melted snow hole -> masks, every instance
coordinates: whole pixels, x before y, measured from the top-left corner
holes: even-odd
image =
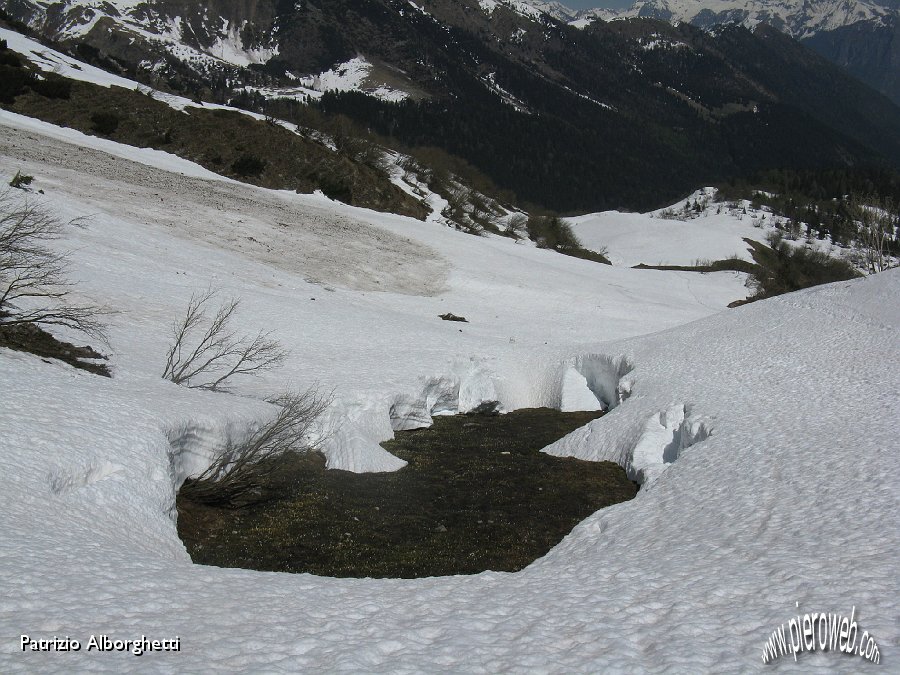
[[[610,410],[618,406],[630,396],[633,382],[625,376],[633,371],[634,365],[625,357],[616,357],[600,354],[589,354],[576,357],[566,365],[562,378],[560,411],[591,410]]]
[[[347,576],[425,576],[479,572],[486,569],[517,570],[542,555],[582,519],[600,507],[634,496],[635,486],[619,465],[549,457],[539,449],[572,429],[583,429],[588,421],[620,405],[631,394],[631,362],[625,358],[590,353],[555,363],[526,364],[516,373],[499,376],[483,361],[472,359],[456,364],[449,372],[421,379],[411,390],[380,401],[346,402],[334,406],[335,430],[323,447],[324,456],[289,457],[275,482],[265,489],[279,493],[279,498],[220,513],[212,507],[179,499],[179,531],[196,563]],[[208,466],[227,433],[195,422],[169,432],[175,484]],[[496,413],[506,408],[515,410],[503,415],[455,416],[461,413]],[[378,445],[395,434],[396,440]]]
[[[632,394],[634,365],[626,358],[599,354],[577,356],[567,364],[562,375],[560,410],[595,409],[611,411],[616,408],[615,413],[593,422],[548,447],[543,451],[558,456],[572,456],[595,461],[608,460],[615,461],[626,469],[629,478],[643,484],[652,482],[688,448],[708,438],[713,432],[708,420],[695,414],[688,403],[673,402],[648,414],[646,401],[623,405]]]
[[[273,511],[259,512],[257,524],[243,522],[250,510],[238,510],[238,523],[226,522],[205,508],[193,508],[178,524],[196,562],[211,564],[337,575],[415,576],[479,571],[466,566],[444,567],[416,562],[431,555],[414,551],[413,560],[371,569],[348,562],[346,568],[332,566],[332,552],[320,552],[323,561],[301,565],[294,560],[274,560],[286,546],[317,551],[325,540],[315,532],[330,532],[335,550],[354,550],[364,562],[388,545],[395,552],[407,546],[408,531],[395,533],[385,541],[368,539],[388,526],[364,522],[375,513],[386,523],[405,523],[407,518],[419,518],[420,538],[449,539],[461,512],[471,516],[460,541],[499,541],[502,535],[523,544],[535,538],[522,534],[512,522],[493,533],[497,518],[464,509],[440,513],[427,501],[416,503],[428,491],[402,483],[411,472],[425,471],[426,484],[446,487],[458,483],[462,492],[508,482],[504,473],[491,480],[477,476],[469,467],[445,468],[440,476],[428,476],[441,462],[464,460],[460,438],[490,436],[488,427],[473,429],[482,420],[462,417],[451,421],[445,416],[475,412],[499,412],[506,406],[519,411],[494,418],[510,425],[484,447],[496,456],[486,460],[476,448],[474,462],[494,471],[497,466],[523,467],[528,459],[515,448],[503,445],[518,435],[533,443],[537,435],[516,420],[518,415],[545,414],[528,408],[535,406],[565,412],[575,409],[608,413],[586,425],[590,412],[574,431],[535,454],[565,456],[596,462],[614,461],[625,479],[641,483],[652,482],[688,448],[710,436],[712,429],[704,419],[693,414],[691,404],[675,402],[658,409],[645,397],[633,397],[635,365],[626,357],[586,353],[557,364],[530,364],[515,377],[500,377],[476,359],[458,365],[450,373],[424,378],[411,391],[385,399],[337,405],[330,413],[342,419],[323,448],[325,456],[297,458],[283,478],[295,492]],[[175,485],[206,468],[228,436],[230,430],[193,421],[169,432]],[[427,462],[419,449],[381,442],[398,432],[421,434],[420,428],[431,427],[448,440]],[[311,514],[336,504],[346,505],[365,495],[371,502],[348,507],[349,513],[325,514],[309,542]],[[235,552],[255,550],[265,545],[273,552],[261,562],[245,560]],[[546,494],[554,485],[518,486],[513,494]],[[565,494],[574,493],[574,480],[589,470],[581,468],[560,483]],[[525,480],[550,480],[548,469],[529,467]],[[481,561],[479,569],[517,569],[521,562],[501,563]],[[252,540],[261,530],[273,533],[274,540]],[[487,549],[488,545],[465,552],[466,561]],[[474,502],[488,504],[498,498],[490,496]],[[384,500],[399,496],[399,507]],[[523,511],[547,512],[547,506]],[[569,528],[587,514],[575,516]]]

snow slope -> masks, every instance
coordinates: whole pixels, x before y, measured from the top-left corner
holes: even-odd
[[[477,238],[429,223],[347,207],[316,196],[272,192],[211,176],[172,156],[127,148],[0,112],[0,174],[34,173],[46,207],[63,218],[91,216],[58,244],[71,251],[78,292],[119,312],[109,317],[112,380],[0,348],[0,490],[4,503],[0,542],[0,672],[144,671],[589,672],[608,670],[747,672],[759,666],[762,641],[797,610],[847,612],[855,605],[861,628],[875,636],[888,663],[898,642],[898,445],[900,273],[892,272],[721,312],[727,302],[745,295],[740,275],[645,271],[599,265],[495,238]],[[549,554],[520,573],[409,580],[344,580],[193,566],[175,534],[174,489],[184,476],[202,466],[229,429],[269,414],[259,396],[316,380],[335,392],[328,464],[354,470],[392,470],[402,464],[376,445],[396,428],[427,423],[431,415],[497,400],[506,408],[579,402],[615,407],[608,415],[547,449],[591,459],[613,458],[646,483],[635,500],[593,514]],[[240,384],[236,396],[188,391],[158,378],[171,324],[193,292],[213,285],[243,298],[239,320],[244,329],[270,328],[293,352],[282,370]],[[87,638],[104,633],[114,638],[182,638],[180,653],[21,653],[19,636]],[[855,672],[861,664],[853,657],[802,655],[803,665]],[[440,321],[436,315],[448,311],[468,317],[468,325]]]
[[[775,231],[773,215],[769,212],[756,211],[745,201],[733,208],[714,200],[715,192],[714,188],[706,188],[669,207],[648,213],[634,213],[611,211],[583,215],[567,219],[583,247],[597,251],[607,250],[609,259],[613,264],[631,266],[643,263],[649,265],[693,265],[700,261],[715,261],[737,256],[745,260],[752,260],[744,237],[765,244],[767,234]],[[701,212],[695,213],[690,206],[699,199],[703,203]]]
[[[803,236],[809,229],[807,224],[801,222],[793,231],[787,218],[773,214],[768,206],[754,207],[748,199],[730,201],[720,200],[714,187],[706,187],[667,207],[644,213],[612,211],[587,214],[566,219],[580,243],[585,248],[602,253],[615,265],[632,266],[640,264],[690,266],[701,265],[734,257],[748,261],[754,261],[747,240],[766,244],[772,234],[782,236],[789,245],[814,249],[851,263],[859,257],[859,251],[852,246],[841,247],[823,238]],[[864,266],[859,268],[864,274],[867,270]]]
[[[259,119],[264,119],[263,115],[238,108],[212,103],[198,103],[188,98],[156,90],[129,79],[119,76],[73,58],[46,46],[22,34],[0,26],[0,40],[6,41],[9,48],[24,56],[44,72],[54,72],[66,78],[87,82],[105,87],[115,86],[144,92],[178,110],[183,110],[188,107],[204,107],[208,109],[223,109],[232,110]]]

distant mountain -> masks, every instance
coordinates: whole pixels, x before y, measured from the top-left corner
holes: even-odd
[[[884,93],[900,106],[900,16],[885,17],[879,21],[865,21],[816,34],[804,39],[802,43],[816,51],[876,89]]]
[[[806,168],[874,164],[900,165],[900,108],[787,36],[763,23],[752,31],[740,26],[701,29],[686,23],[675,25],[651,19],[626,19],[608,22],[577,19],[579,28],[569,24],[562,5],[509,0],[266,0],[250,3],[234,0],[67,0],[50,4],[33,0],[10,0],[7,12],[82,57],[156,86],[216,100],[231,100],[264,112],[290,113],[284,101],[314,103],[324,115],[344,114],[402,147],[438,147],[463,159],[521,199],[562,211],[654,207],[704,184],[774,167]]]
[[[895,0],[638,0],[630,9],[615,13],[615,17],[647,17],[672,22],[688,22],[703,29],[725,24],[738,24],[752,29],[760,24],[769,25],[800,41],[900,104],[900,4]],[[577,24],[583,24],[590,18],[609,20],[611,16],[608,10],[569,13]]]
[[[761,23],[765,23],[797,39],[803,39],[825,31],[831,31],[863,21],[876,21],[898,15],[898,10],[876,0],[639,0],[632,7],[619,15],[626,17],[641,17],[656,18],[672,22],[679,21],[689,22],[700,27],[707,27],[729,23],[737,23],[751,28]]]
[[[625,18],[652,18],[672,23],[685,22],[704,28],[728,24],[738,24],[752,29],[761,24],[769,25],[798,40],[886,95],[900,106],[900,2],[889,0],[639,0],[629,8],[619,11],[606,9],[574,10],[554,2],[550,3],[539,0],[509,0],[510,5],[526,5],[576,27],[583,27],[598,19],[606,21]]]

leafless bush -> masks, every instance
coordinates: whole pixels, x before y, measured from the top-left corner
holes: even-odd
[[[891,200],[887,199],[883,202],[876,197],[866,197],[854,210],[853,216],[858,224],[858,244],[862,257],[862,263],[868,273],[875,273],[880,272],[893,266],[894,262],[890,254],[890,247],[895,235],[897,212]]]
[[[33,324],[66,326],[104,340],[103,327],[98,318],[106,312],[98,306],[72,304],[71,299],[73,284],[67,279],[68,259],[66,254],[54,252],[48,246],[49,242],[62,236],[63,224],[42,207],[13,195],[9,189],[0,193],[0,325]]]
[[[302,392],[288,392],[268,400],[279,408],[277,414],[265,424],[249,427],[239,440],[229,439],[224,449],[207,469],[195,478],[188,479],[182,488],[182,494],[192,500],[220,506],[238,507],[265,499],[265,488],[271,476],[279,467],[279,461],[288,453],[306,453],[316,449],[323,437],[315,435],[315,425],[332,402],[331,394],[322,394],[316,387]]]
[[[470,203],[472,196],[472,191],[466,187],[458,184],[449,188],[446,195],[444,195],[448,202],[449,209],[455,213],[462,213]]]
[[[527,238],[527,223],[528,219],[526,215],[519,213],[517,213],[510,218],[508,222],[508,228],[517,238]]]
[[[231,329],[231,322],[241,302],[235,297],[223,303],[212,317],[208,314],[209,306],[217,292],[212,288],[202,293],[192,295],[185,316],[173,325],[173,343],[168,351],[163,378],[188,387],[211,390],[225,390],[230,379],[239,375],[252,375],[275,367],[285,360],[287,353],[278,342],[270,338],[269,333],[259,332],[256,336],[240,334]]]
[[[658,213],[658,217],[662,219],[673,220],[684,220],[684,216],[683,213],[676,211],[674,208],[670,207],[665,209],[664,209]]]

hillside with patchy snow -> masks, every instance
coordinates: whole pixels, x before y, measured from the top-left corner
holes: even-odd
[[[110,380],[0,347],[0,493],[5,501],[0,541],[0,669],[4,672],[148,672],[344,670],[374,672],[594,672],[611,670],[747,672],[762,667],[761,650],[771,631],[800,611],[855,612],[861,627],[877,640],[887,665],[900,641],[898,410],[900,403],[900,271],[816,288],[728,311],[724,306],[746,294],[743,275],[637,270],[571,258],[499,237],[474,237],[437,224],[345,206],[320,196],[270,191],[230,181],[163,152],[138,150],[4,112],[0,114],[0,175],[34,174],[32,200],[63,221],[81,218],[54,246],[69,252],[77,297],[108,307]],[[362,471],[398,470],[403,464],[378,445],[413,418],[426,425],[433,414],[467,411],[492,400],[506,410],[532,406],[612,408],[608,414],[546,449],[553,454],[618,461],[644,485],[635,500],[594,513],[548,554],[521,572],[409,580],[335,579],[193,566],[175,530],[175,491],[186,476],[206,466],[232,429],[272,414],[262,396],[315,382],[334,393],[324,449],[331,467]],[[189,390],[160,378],[172,326],[194,292],[211,287],[242,299],[238,329],[271,331],[292,352],[282,368],[240,383],[233,395]],[[657,241],[673,260],[718,255],[744,232],[710,217],[678,222],[679,235]],[[21,649],[21,637],[87,639],[181,638],[178,653],[36,652]],[[816,652],[799,656],[802,667],[857,673],[861,659]],[[628,262],[643,248],[621,228],[608,248]],[[439,320],[445,311],[467,317],[467,324]],[[575,226],[581,237],[595,225],[588,219]]]
[[[672,26],[649,20],[578,23],[582,30],[546,15],[562,11],[553,3],[533,5],[520,0],[421,0],[336,0],[322,4],[177,0],[109,3],[77,0],[48,4],[23,0],[6,8],[9,15],[61,50],[152,88],[196,100],[230,104],[306,126],[350,118],[356,135],[375,134],[397,149],[435,147],[466,161],[501,191],[509,191],[541,207],[560,212],[655,208],[697,187],[776,168],[839,167],[900,164],[900,108],[775,29],[750,31],[738,26],[708,31],[684,22]]]

